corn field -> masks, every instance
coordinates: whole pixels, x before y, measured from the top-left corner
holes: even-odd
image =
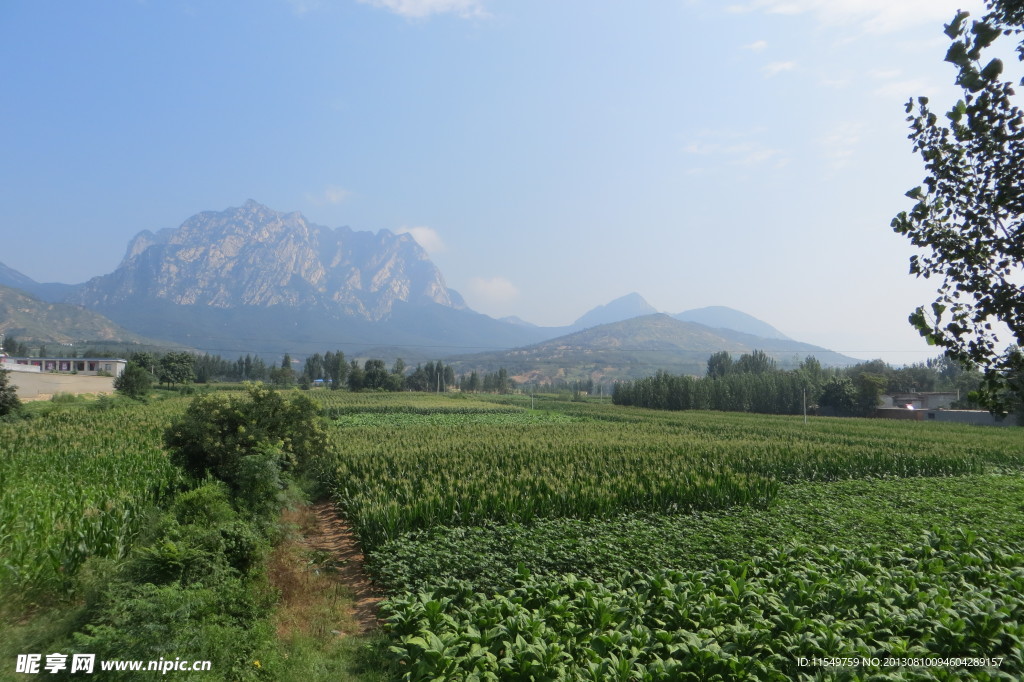
[[[934,424],[880,424],[863,420],[814,420],[813,427],[793,418],[712,413],[665,414],[588,405],[526,422],[515,412],[508,412],[508,423],[456,418],[442,425],[422,422],[419,415],[459,409],[464,416],[481,403],[480,411],[494,409],[494,404],[432,396],[417,407],[407,404],[402,408],[414,414],[407,420],[394,416],[396,406],[381,400],[381,419],[372,419],[373,406],[361,398],[349,406],[341,393],[327,412],[342,416],[336,419],[336,457],[327,461],[320,475],[327,481],[342,512],[354,522],[367,551],[406,532],[441,525],[523,522],[546,517],[607,517],[627,511],[682,512],[771,503],[781,483],[875,477],[947,476],[980,473],[991,463],[1019,461],[1021,448],[1017,440],[993,433],[987,442],[950,437],[950,432],[909,428]]]
[[[142,525],[147,508],[172,488],[178,477],[161,448],[162,430],[185,403],[176,401],[154,405],[127,405],[104,409],[79,404],[61,408],[28,420],[0,424],[0,595],[64,588],[88,556],[119,558],[125,554]]]

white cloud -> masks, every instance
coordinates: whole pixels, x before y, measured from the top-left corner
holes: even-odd
[[[855,122],[840,122],[830,132],[818,139],[818,143],[821,153],[830,169],[839,170],[849,165],[855,154],[868,128],[863,124]]]
[[[784,62],[772,62],[761,68],[762,72],[767,77],[773,77],[783,72],[792,70],[796,68],[796,62],[792,61],[786,61]]]
[[[440,236],[434,229],[426,226],[422,226],[406,227],[404,226],[395,231],[398,234],[408,234],[412,236],[420,246],[430,254],[434,254],[442,252],[447,248]]]
[[[320,0],[287,0],[292,7],[294,13],[300,16],[320,8],[321,4]]]
[[[744,49],[755,51],[759,51],[763,50],[768,47],[767,41],[763,40],[758,40],[751,43],[743,46],[743,50]]]
[[[331,204],[337,204],[346,200],[351,194],[348,190],[337,186],[328,186],[323,193],[324,200]]]
[[[697,139],[686,144],[683,148],[686,153],[698,156],[713,157],[731,166],[756,166],[772,162],[773,167],[780,168],[790,162],[784,150],[771,147],[754,138],[763,131],[755,130],[750,132],[724,131],[704,131],[697,135]],[[692,169],[703,173],[707,169]]]
[[[915,79],[894,80],[890,81],[873,91],[874,95],[890,98],[894,98],[899,100],[905,102],[912,97],[925,96],[933,96],[939,89],[934,84],[923,78],[913,78]]]
[[[470,293],[475,297],[489,304],[500,304],[509,302],[519,297],[519,290],[511,281],[503,277],[497,276],[488,278],[473,277],[469,280]]]
[[[350,191],[339,186],[333,185],[329,185],[322,191],[315,193],[307,193],[305,198],[317,205],[329,204],[334,205],[339,204],[347,200],[351,195]]]
[[[852,26],[871,33],[887,33],[919,25],[936,25],[940,22],[948,22],[959,9],[966,9],[976,16],[984,12],[984,4],[979,0],[751,0],[745,4],[728,6],[725,10],[731,13],[760,12],[770,14],[794,15],[807,13],[815,17],[819,23],[829,25]]]
[[[452,13],[462,17],[485,16],[482,0],[359,0],[360,2],[383,8],[396,14],[409,18],[423,18],[435,14]]]

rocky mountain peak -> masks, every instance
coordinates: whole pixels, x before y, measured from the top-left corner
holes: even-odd
[[[83,305],[102,306],[155,299],[182,305],[203,305],[226,308],[281,305],[318,308],[377,321],[388,315],[396,302],[435,303],[456,308],[466,307],[459,295],[447,288],[440,273],[420,246],[406,234],[355,232],[346,227],[332,229],[311,223],[299,212],[281,213],[250,199],[240,207],[198,213],[175,229],[141,233],[132,240],[123,262],[115,272],[89,281],[75,297]]]

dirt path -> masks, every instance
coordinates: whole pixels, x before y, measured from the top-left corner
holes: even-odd
[[[333,575],[338,582],[346,586],[352,593],[352,614],[359,627],[359,633],[364,633],[376,628],[380,622],[378,616],[378,605],[383,597],[380,591],[374,587],[364,570],[364,557],[359,547],[356,536],[351,526],[338,516],[333,504],[329,502],[322,502],[311,506],[310,510],[316,519],[316,532],[306,536],[306,544],[310,549],[322,551],[332,556],[335,569]]]

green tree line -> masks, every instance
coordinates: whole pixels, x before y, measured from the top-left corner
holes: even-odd
[[[842,416],[870,416],[878,406],[882,393],[905,392],[959,391],[958,407],[977,407],[971,396],[979,387],[982,377],[977,371],[967,370],[948,358],[942,357],[911,365],[895,368],[879,360],[868,361],[846,368],[825,368],[812,356],[808,356],[794,370],[780,370],[773,359],[764,352],[756,350],[735,359],[725,350],[709,357],[705,377],[674,375],[661,371],[650,377],[616,384],[613,391],[613,404],[672,410],[709,410],[751,412],[771,414],[799,414],[805,411]]]

